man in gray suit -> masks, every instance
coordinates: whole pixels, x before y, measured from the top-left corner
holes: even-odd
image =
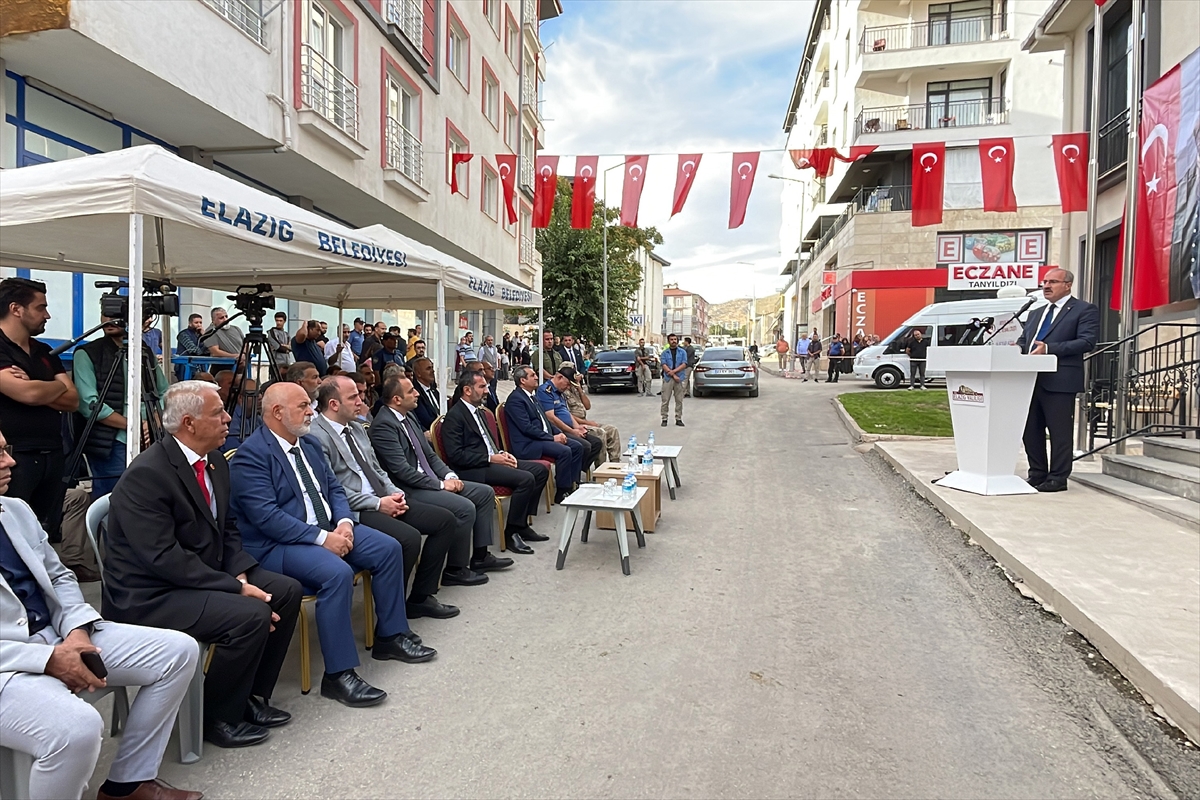
[[[405,564],[411,575],[411,584],[407,604],[407,616],[411,619],[420,617],[449,618],[460,613],[456,607],[440,603],[436,596],[440,584],[471,586],[487,583],[487,577],[468,568],[468,539],[460,534],[453,515],[443,508],[415,502],[393,483],[377,461],[366,432],[356,418],[364,410],[355,383],[348,376],[336,375],[325,379],[317,390],[317,414],[313,419],[310,435],[320,445],[360,522],[396,538],[403,547]],[[422,550],[422,534],[427,537]]]
[[[483,572],[505,569],[513,564],[512,558],[498,558],[487,549],[494,540],[494,490],[485,484],[461,480],[436,454],[411,415],[419,403],[419,393],[411,381],[399,375],[386,380],[382,391],[383,406],[375,416],[370,431],[370,439],[380,463],[397,486],[404,487],[413,501],[442,507],[454,513],[464,540],[475,542],[470,564],[472,570]]]
[[[175,789],[157,781],[158,769],[182,699],[196,670],[199,655],[197,642],[183,633],[105,621],[84,599],[74,574],[60,562],[31,508],[23,501],[0,497],[0,746],[31,754],[35,760],[28,784],[31,798],[79,798],[98,760],[103,724],[99,712],[75,693],[112,686],[140,686],[107,779],[99,789],[98,800],[120,797],[136,800],[200,800],[202,794]],[[15,461],[0,433],[0,496],[7,493]],[[82,659],[101,653],[107,679],[96,676]]]

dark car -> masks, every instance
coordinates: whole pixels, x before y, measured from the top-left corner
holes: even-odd
[[[594,391],[610,388],[624,388],[637,390],[637,379],[635,369],[634,350],[613,350],[597,352],[588,370],[587,378],[589,390]]]

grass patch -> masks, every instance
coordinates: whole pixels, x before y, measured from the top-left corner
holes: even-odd
[[[953,435],[948,396],[944,389],[917,391],[867,391],[842,394],[837,397],[846,410],[864,432],[870,434],[912,435],[948,437]]]

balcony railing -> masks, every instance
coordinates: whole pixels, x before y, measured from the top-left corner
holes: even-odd
[[[532,156],[525,156],[521,161],[519,179],[519,187],[532,193],[534,189],[534,173],[535,169],[534,160]]]
[[[409,41],[418,49],[422,48],[423,32],[423,17],[420,0],[387,0],[386,13],[388,22],[399,27]]]
[[[864,53],[875,53],[893,50],[903,50],[979,42],[1008,37],[1006,16],[1002,14],[951,20],[936,20],[866,28],[860,39],[860,50]]]
[[[252,6],[241,0],[203,0],[207,5],[257,43],[265,46],[265,40],[264,21],[259,9]]]
[[[532,25],[536,31],[539,22],[538,5],[537,0],[523,0],[522,6],[524,21],[524,25]]]
[[[830,227],[817,241],[812,250],[812,257],[817,258],[820,253],[854,216],[865,213],[884,213],[900,211],[911,211],[911,186],[878,186],[859,190]]]
[[[822,147],[827,145],[829,140],[828,135],[828,124],[824,125],[821,125],[818,131],[815,142],[814,147]]]
[[[530,265],[534,264],[534,241],[532,237],[522,234],[520,238],[520,253],[519,255],[521,264]]]
[[[813,99],[816,99],[824,88],[828,87],[830,83],[830,75],[829,70],[825,70],[814,75]]]
[[[354,139],[358,139],[358,109],[357,86],[335,66],[306,42],[302,47],[301,76],[301,99],[303,103],[317,112]]]
[[[1127,161],[1128,149],[1128,131],[1129,111],[1126,109],[1100,127],[1098,136],[1097,151],[1098,174],[1103,175],[1124,165]]]
[[[537,109],[537,96],[535,78],[531,75],[527,74],[522,77],[522,82],[521,101],[523,105],[530,106],[532,110],[536,113]]]
[[[415,183],[423,186],[423,150],[421,141],[395,118],[387,117],[387,167],[393,169],[397,169]]]
[[[1008,120],[1008,112],[1003,98],[993,98],[944,102],[934,102],[916,105],[864,108],[855,120],[855,135],[932,128],[961,127],[1006,124]]]
[[[826,178],[819,178],[816,182],[816,189],[813,196],[813,200],[814,204],[824,204],[827,198],[827,193]]]

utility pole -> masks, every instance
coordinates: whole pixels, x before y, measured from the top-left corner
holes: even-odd
[[[1129,62],[1130,100],[1127,147],[1125,228],[1121,296],[1120,335],[1117,392],[1115,399],[1115,414],[1114,437],[1118,439],[1115,448],[1117,454],[1125,455],[1128,430],[1127,411],[1130,387],[1129,381],[1132,371],[1133,336],[1136,328],[1136,314],[1133,309],[1134,275],[1134,255],[1136,251],[1136,206],[1140,195],[1139,142],[1142,85],[1141,70],[1142,0],[1132,0],[1131,53]]]
[[[609,327],[608,269],[607,229],[608,231],[607,178],[608,171],[619,168],[624,168],[625,164],[623,162],[603,170],[602,202],[604,207],[602,241],[603,258],[602,256],[603,281],[602,322],[603,326],[602,343],[604,347],[608,347]]]

